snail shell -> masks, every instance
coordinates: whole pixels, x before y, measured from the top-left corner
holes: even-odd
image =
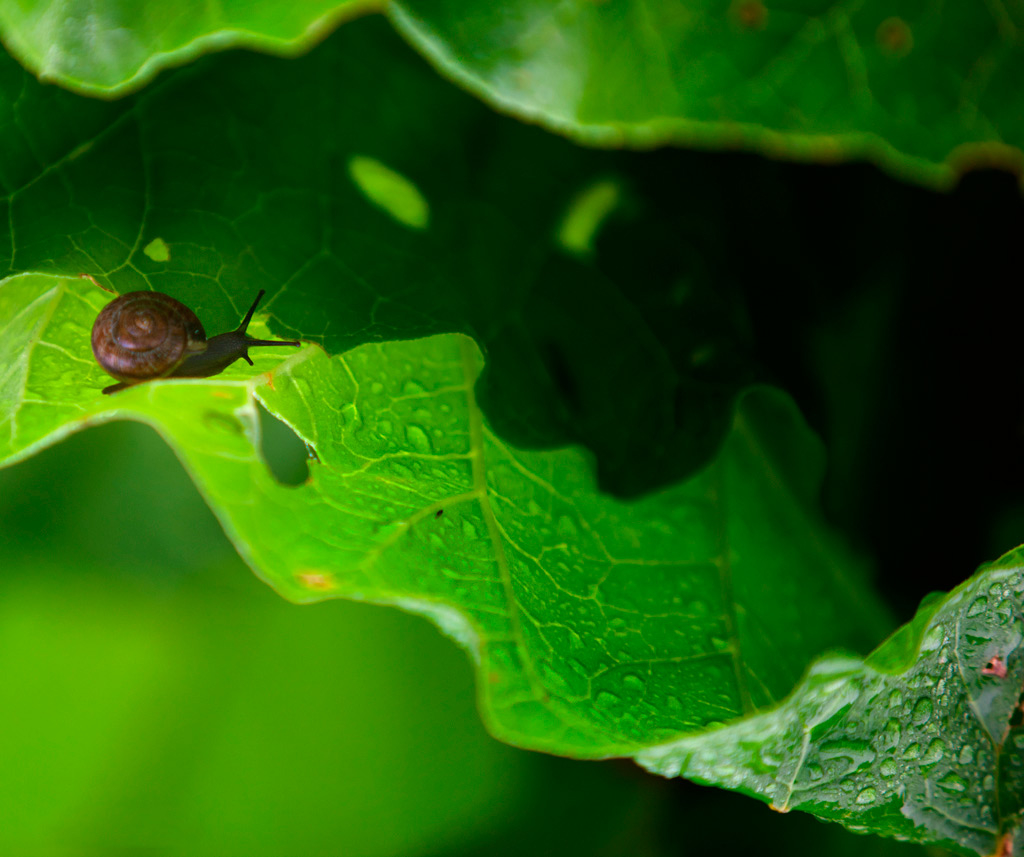
[[[197,317],[187,306],[162,293],[139,291],[124,294],[107,305],[99,314],[92,328],[91,342],[94,355],[104,370],[118,380],[131,382],[166,376],[174,371],[190,354],[206,348],[205,330]]]

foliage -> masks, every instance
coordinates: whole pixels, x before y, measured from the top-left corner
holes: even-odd
[[[0,463],[15,463],[83,427],[122,418],[150,424],[172,447],[242,557],[277,592],[296,603],[343,597],[424,613],[472,655],[482,716],[492,733],[519,746],[590,759],[629,755],[654,770],[743,791],[859,829],[986,854],[1016,830],[1019,813],[1020,560],[1011,553],[920,613],[864,660],[893,624],[855,552],[827,525],[819,507],[824,451],[789,394],[768,385],[763,319],[749,283],[725,276],[723,235],[747,235],[757,219],[705,201],[719,189],[689,158],[588,150],[495,113],[435,75],[399,43],[382,17],[346,24],[307,55],[289,60],[237,52],[202,58],[138,91],[160,69],[239,44],[291,56],[313,45],[331,24],[372,8],[352,4],[228,10],[223,21],[122,8],[55,16],[3,4],[0,19],[8,49],[41,77],[85,93],[127,97],[106,103],[43,86],[8,57],[0,60],[1,176],[9,229],[0,251],[8,276],[0,286]],[[614,3],[562,8],[411,3],[386,9],[399,30],[448,75],[506,111],[600,145],[744,145],[818,160],[867,154],[906,177],[942,185],[955,173],[957,147],[1017,140],[1020,112],[1004,77],[1019,63],[1016,39],[987,20],[969,33],[946,84],[928,77],[960,26],[954,13],[914,17],[907,33],[872,9],[815,11],[803,22],[749,2],[676,19],[667,5],[629,14]],[[270,293],[252,330],[309,342],[293,357],[264,353],[216,378],[164,380],[103,397],[106,377],[89,355],[89,326],[109,296],[98,288],[163,290],[191,305],[211,332],[232,328],[258,288]],[[312,458],[278,466],[263,434],[285,424]],[[985,63],[984,82],[971,78],[972,63]]]

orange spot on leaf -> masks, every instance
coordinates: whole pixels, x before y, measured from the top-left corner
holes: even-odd
[[[117,294],[117,292],[113,289],[103,285],[97,281],[95,277],[87,273],[80,273],[78,278],[86,279],[90,281],[93,285],[102,290],[112,294]]]
[[[876,30],[876,41],[881,50],[891,56],[899,58],[906,56],[913,47],[913,36],[909,26],[899,17],[890,17],[882,22]]]
[[[1001,679],[1006,677],[1007,673],[1007,668],[1006,663],[1001,656],[996,655],[992,657],[981,671],[981,674],[987,676],[994,676]]]
[[[266,383],[272,391],[275,391],[276,389],[274,385],[274,377],[272,372],[269,371],[263,374],[266,380]]]
[[[333,574],[324,572],[300,572],[295,575],[300,584],[309,589],[317,591],[327,591],[332,590],[336,587]]]
[[[230,399],[232,398],[230,394],[220,390],[214,390],[211,394],[215,397],[225,399]]]
[[[762,30],[766,23],[768,12],[761,0],[734,0],[730,8],[730,15],[734,23],[744,30]]]

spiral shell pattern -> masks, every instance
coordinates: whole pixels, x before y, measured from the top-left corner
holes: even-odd
[[[127,293],[115,299],[100,312],[92,328],[91,342],[94,355],[105,371],[119,381],[130,382],[162,377],[171,373],[184,359],[190,343],[206,342],[205,332],[198,318],[189,308],[169,296],[155,292],[141,291]]]

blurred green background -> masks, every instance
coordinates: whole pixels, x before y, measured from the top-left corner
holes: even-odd
[[[424,619],[385,608],[340,601],[301,607],[284,602],[258,581],[238,557],[175,458],[151,429],[130,422],[91,428],[0,475],[0,855],[69,855],[487,855],[524,854],[663,855],[702,854],[921,854],[917,847],[852,834],[799,813],[783,816],[746,797],[647,775],[629,761],[579,762],[515,750],[488,737],[476,714],[469,661]],[[283,437],[272,432],[268,456],[278,468],[297,465]]]

